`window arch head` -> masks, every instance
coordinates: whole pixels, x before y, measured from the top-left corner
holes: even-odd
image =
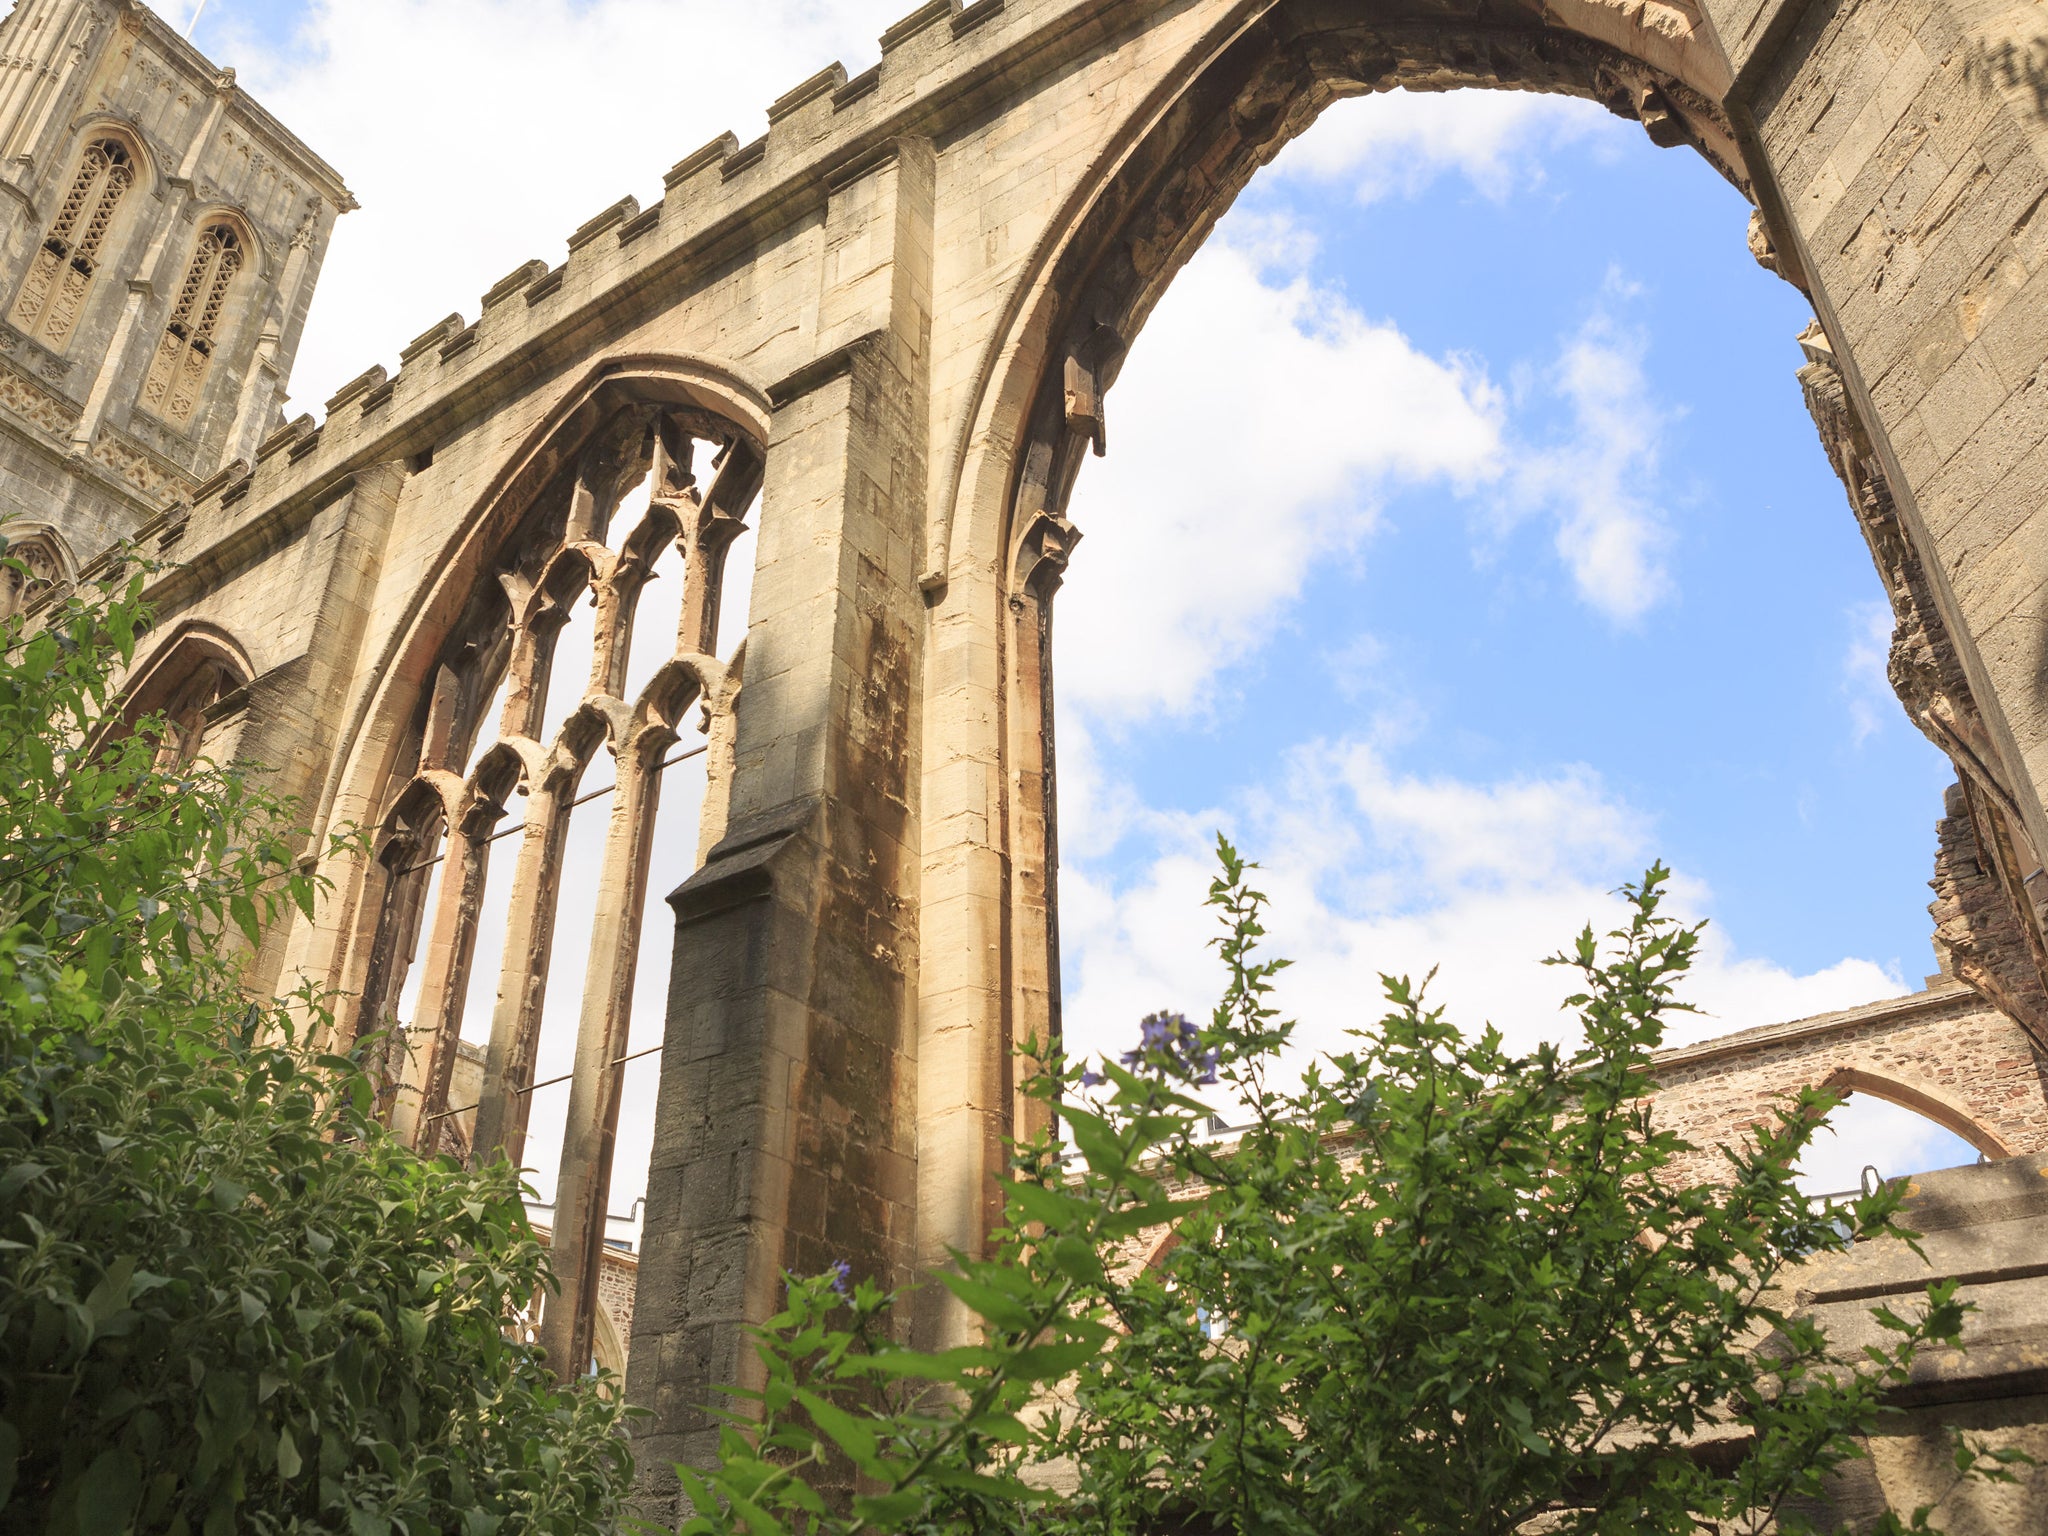
[[[0,621],[22,611],[46,591],[71,579],[74,565],[60,536],[52,529],[35,525],[17,526],[0,533]]]
[[[217,727],[223,703],[249,683],[254,673],[247,654],[230,636],[208,624],[195,623],[184,626],[133,675],[126,686],[117,730],[125,735],[146,718],[155,717],[162,723],[157,739],[156,766],[175,773],[219,745]]]
[[[19,329],[55,350],[62,350],[70,340],[106,250],[116,214],[137,176],[137,158],[131,146],[119,136],[108,135],[89,141],[43,241],[35,253],[10,319]]]
[[[228,300],[250,255],[247,238],[230,219],[214,219],[203,224],[177,291],[143,387],[142,406],[174,426],[187,427],[198,410],[216,346],[223,333]]]

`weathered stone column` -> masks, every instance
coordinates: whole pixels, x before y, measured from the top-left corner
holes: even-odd
[[[744,683],[738,694],[729,824],[701,870],[671,896],[678,924],[630,1362],[629,1397],[652,1412],[637,1432],[643,1497],[651,1513],[673,1500],[672,1462],[709,1456],[716,1386],[753,1375],[743,1329],[779,1306],[783,1271],[815,1272],[840,1259],[889,1283],[906,1278],[915,1249],[917,722],[924,617],[917,576],[923,542],[933,154],[925,141],[906,141],[832,193],[818,255],[821,294],[816,359],[774,387]]]
[[[1703,5],[1733,71],[1728,108],[1787,276],[1809,290],[1857,414],[1867,429],[1993,742],[1994,771],[2011,791],[2034,849],[2048,850],[2043,786],[2048,784],[2048,415],[2048,50],[2048,23],[2033,9],[1948,0],[1709,0]]]

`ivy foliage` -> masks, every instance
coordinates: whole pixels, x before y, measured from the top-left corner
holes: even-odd
[[[240,773],[166,752],[162,722],[117,727],[114,688],[149,620],[142,568],[132,566],[46,606],[31,632],[18,616],[0,627],[0,1314],[0,1527],[68,1536],[250,1532],[562,1533],[610,1530],[629,1474],[617,1397],[594,1383],[563,1390],[507,1325],[552,1281],[511,1169],[420,1161],[374,1121],[371,1083],[355,1060],[314,1051],[329,1021],[310,991],[280,1001],[245,989],[246,964],[268,924],[292,906],[311,915],[318,885],[296,859],[290,807]]]
[[[1908,1242],[1895,1187],[1819,1210],[1795,1188],[1793,1167],[1835,1100],[1817,1089],[1786,1099],[1709,1186],[1676,1175],[1688,1145],[1651,1119],[1652,1065],[1700,934],[1662,914],[1664,869],[1627,888],[1629,922],[1601,940],[1588,928],[1553,962],[1575,973],[1576,1042],[1514,1053],[1494,1028],[1467,1035],[1406,978],[1385,977],[1385,1013],[1303,1074],[1282,1069],[1293,1031],[1272,1002],[1281,961],[1262,956],[1265,904],[1239,854],[1222,839],[1213,889],[1228,987],[1205,1028],[1169,1012],[1147,1018],[1131,1051],[1091,1066],[1040,1048],[1033,1089],[1056,1104],[1066,1132],[1019,1149],[994,1252],[936,1277],[981,1323],[982,1343],[933,1354],[904,1347],[891,1323],[899,1299],[841,1273],[790,1281],[788,1310],[756,1335],[767,1387],[736,1402],[716,1467],[678,1470],[694,1508],[689,1535],[882,1532],[1235,1533],[1239,1536],[1500,1536],[1523,1531],[1639,1536],[1811,1531],[1810,1502],[1877,1424],[1921,1347],[1957,1344],[1966,1306],[1945,1283],[1903,1313],[1877,1308],[1884,1345],[1838,1351],[1780,1284],[1800,1259],[1882,1237]],[[2009,1481],[2020,1453],[1957,1440],[1955,1477]],[[1868,1527],[1889,1536],[1937,1530],[1933,1505]],[[1219,1104],[1250,1121],[1223,1140],[1205,1134]]]

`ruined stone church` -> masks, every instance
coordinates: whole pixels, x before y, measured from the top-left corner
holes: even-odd
[[[1676,1122],[1707,1140],[1748,1122],[1774,1092],[1821,1080],[1906,1103],[1970,1140],[1990,1164],[1926,1180],[1928,1250],[1982,1305],[1967,1360],[1930,1362],[1918,1401],[2048,1424],[2048,1335],[2039,1262],[2048,1223],[2048,135],[2048,22],[2035,7],[1931,0],[930,0],[885,31],[875,67],[822,69],[771,103],[764,137],[720,137],[676,160],[654,202],[622,197],[452,314],[334,393],[318,417],[279,408],[329,239],[353,202],[341,175],[136,0],[18,0],[0,26],[0,526],[0,615],[87,576],[118,540],[168,561],[124,707],[169,716],[187,753],[263,767],[302,807],[330,892],[312,920],[281,923],[255,961],[260,982],[306,977],[340,999],[343,1036],[388,1029],[392,1125],[422,1149],[522,1155],[536,1091],[569,1096],[551,1231],[564,1288],[543,1323],[554,1359],[624,1361],[648,1492],[704,1440],[707,1388],[746,1371],[742,1326],[774,1310],[778,1274],[843,1258],[888,1279],[983,1240],[1006,1142],[1026,1117],[1012,1045],[1060,1022],[1050,616],[1079,533],[1064,513],[1084,457],[1104,450],[1110,387],[1156,300],[1251,175],[1338,97],[1388,89],[1518,88],[1597,100],[1677,154],[1700,154],[1751,202],[1750,249],[1812,303],[1799,380],[1897,615],[1890,672],[1905,711],[1957,768],[1931,854],[1938,975],[1917,996],[1671,1052],[1663,1081]],[[660,1074],[643,1237],[629,1260],[605,1240],[624,1074]],[[650,891],[663,774],[701,757],[707,786],[685,879]],[[594,911],[557,924],[571,812],[590,805],[604,827]],[[645,1050],[625,1049],[637,976],[666,976],[667,1014]],[[575,1040],[560,1089],[534,1076],[551,991]],[[721,640],[721,599],[751,593],[744,633]],[[365,852],[323,857],[329,831],[373,828]],[[639,953],[650,900],[673,909],[659,949]],[[1885,1293],[1853,1274],[1815,1304]]]

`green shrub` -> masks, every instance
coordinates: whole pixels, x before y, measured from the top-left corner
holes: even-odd
[[[1660,913],[1662,868],[1628,891],[1632,919],[1602,945],[1588,929],[1558,962],[1578,972],[1577,1043],[1515,1055],[1492,1028],[1468,1037],[1403,978],[1385,978],[1387,1012],[1289,1087],[1278,1071],[1293,1029],[1271,1005],[1279,962],[1260,958],[1264,906],[1235,851],[1218,840],[1223,871],[1212,887],[1229,985],[1208,1026],[1155,1013],[1120,1059],[1073,1065],[1044,1050],[1034,1090],[1057,1100],[1077,1161],[1052,1137],[1020,1150],[994,1254],[936,1277],[982,1320],[986,1343],[932,1355],[905,1349],[890,1334],[891,1297],[839,1275],[791,1280],[789,1309],[757,1335],[767,1390],[743,1396],[713,1469],[679,1471],[697,1510],[689,1534],[815,1532],[1235,1533],[1239,1536],[1502,1536],[1523,1530],[1661,1536],[1808,1529],[1796,1506],[1859,1448],[1926,1342],[1956,1343],[1964,1308],[1946,1283],[1911,1317],[1877,1309],[1890,1343],[1843,1355],[1774,1285],[1799,1258],[1901,1230],[1896,1189],[1819,1212],[1796,1190],[1791,1171],[1833,1100],[1817,1090],[1789,1099],[1711,1186],[1686,1186],[1673,1168],[1688,1146],[1650,1121],[1650,1065],[1698,936]],[[2008,1480],[2019,1454],[1957,1442],[1956,1476]],[[1213,1099],[1251,1117],[1233,1139],[1204,1139]],[[1135,1233],[1171,1234],[1170,1251],[1150,1269],[1129,1263]],[[1935,1509],[1871,1528],[1927,1532]]]
[[[310,913],[316,883],[293,862],[290,810],[249,779],[206,763],[177,767],[151,721],[126,735],[110,728],[111,687],[147,620],[140,572],[70,595],[29,635],[18,617],[0,628],[0,1262],[0,1525],[96,1536],[125,1532],[557,1533],[610,1529],[629,1472],[616,1397],[591,1384],[563,1390],[507,1325],[551,1281],[511,1170],[420,1161],[373,1121],[371,1083],[355,1062],[310,1049],[327,1024],[318,997],[254,998],[241,986],[242,958],[288,902]]]

